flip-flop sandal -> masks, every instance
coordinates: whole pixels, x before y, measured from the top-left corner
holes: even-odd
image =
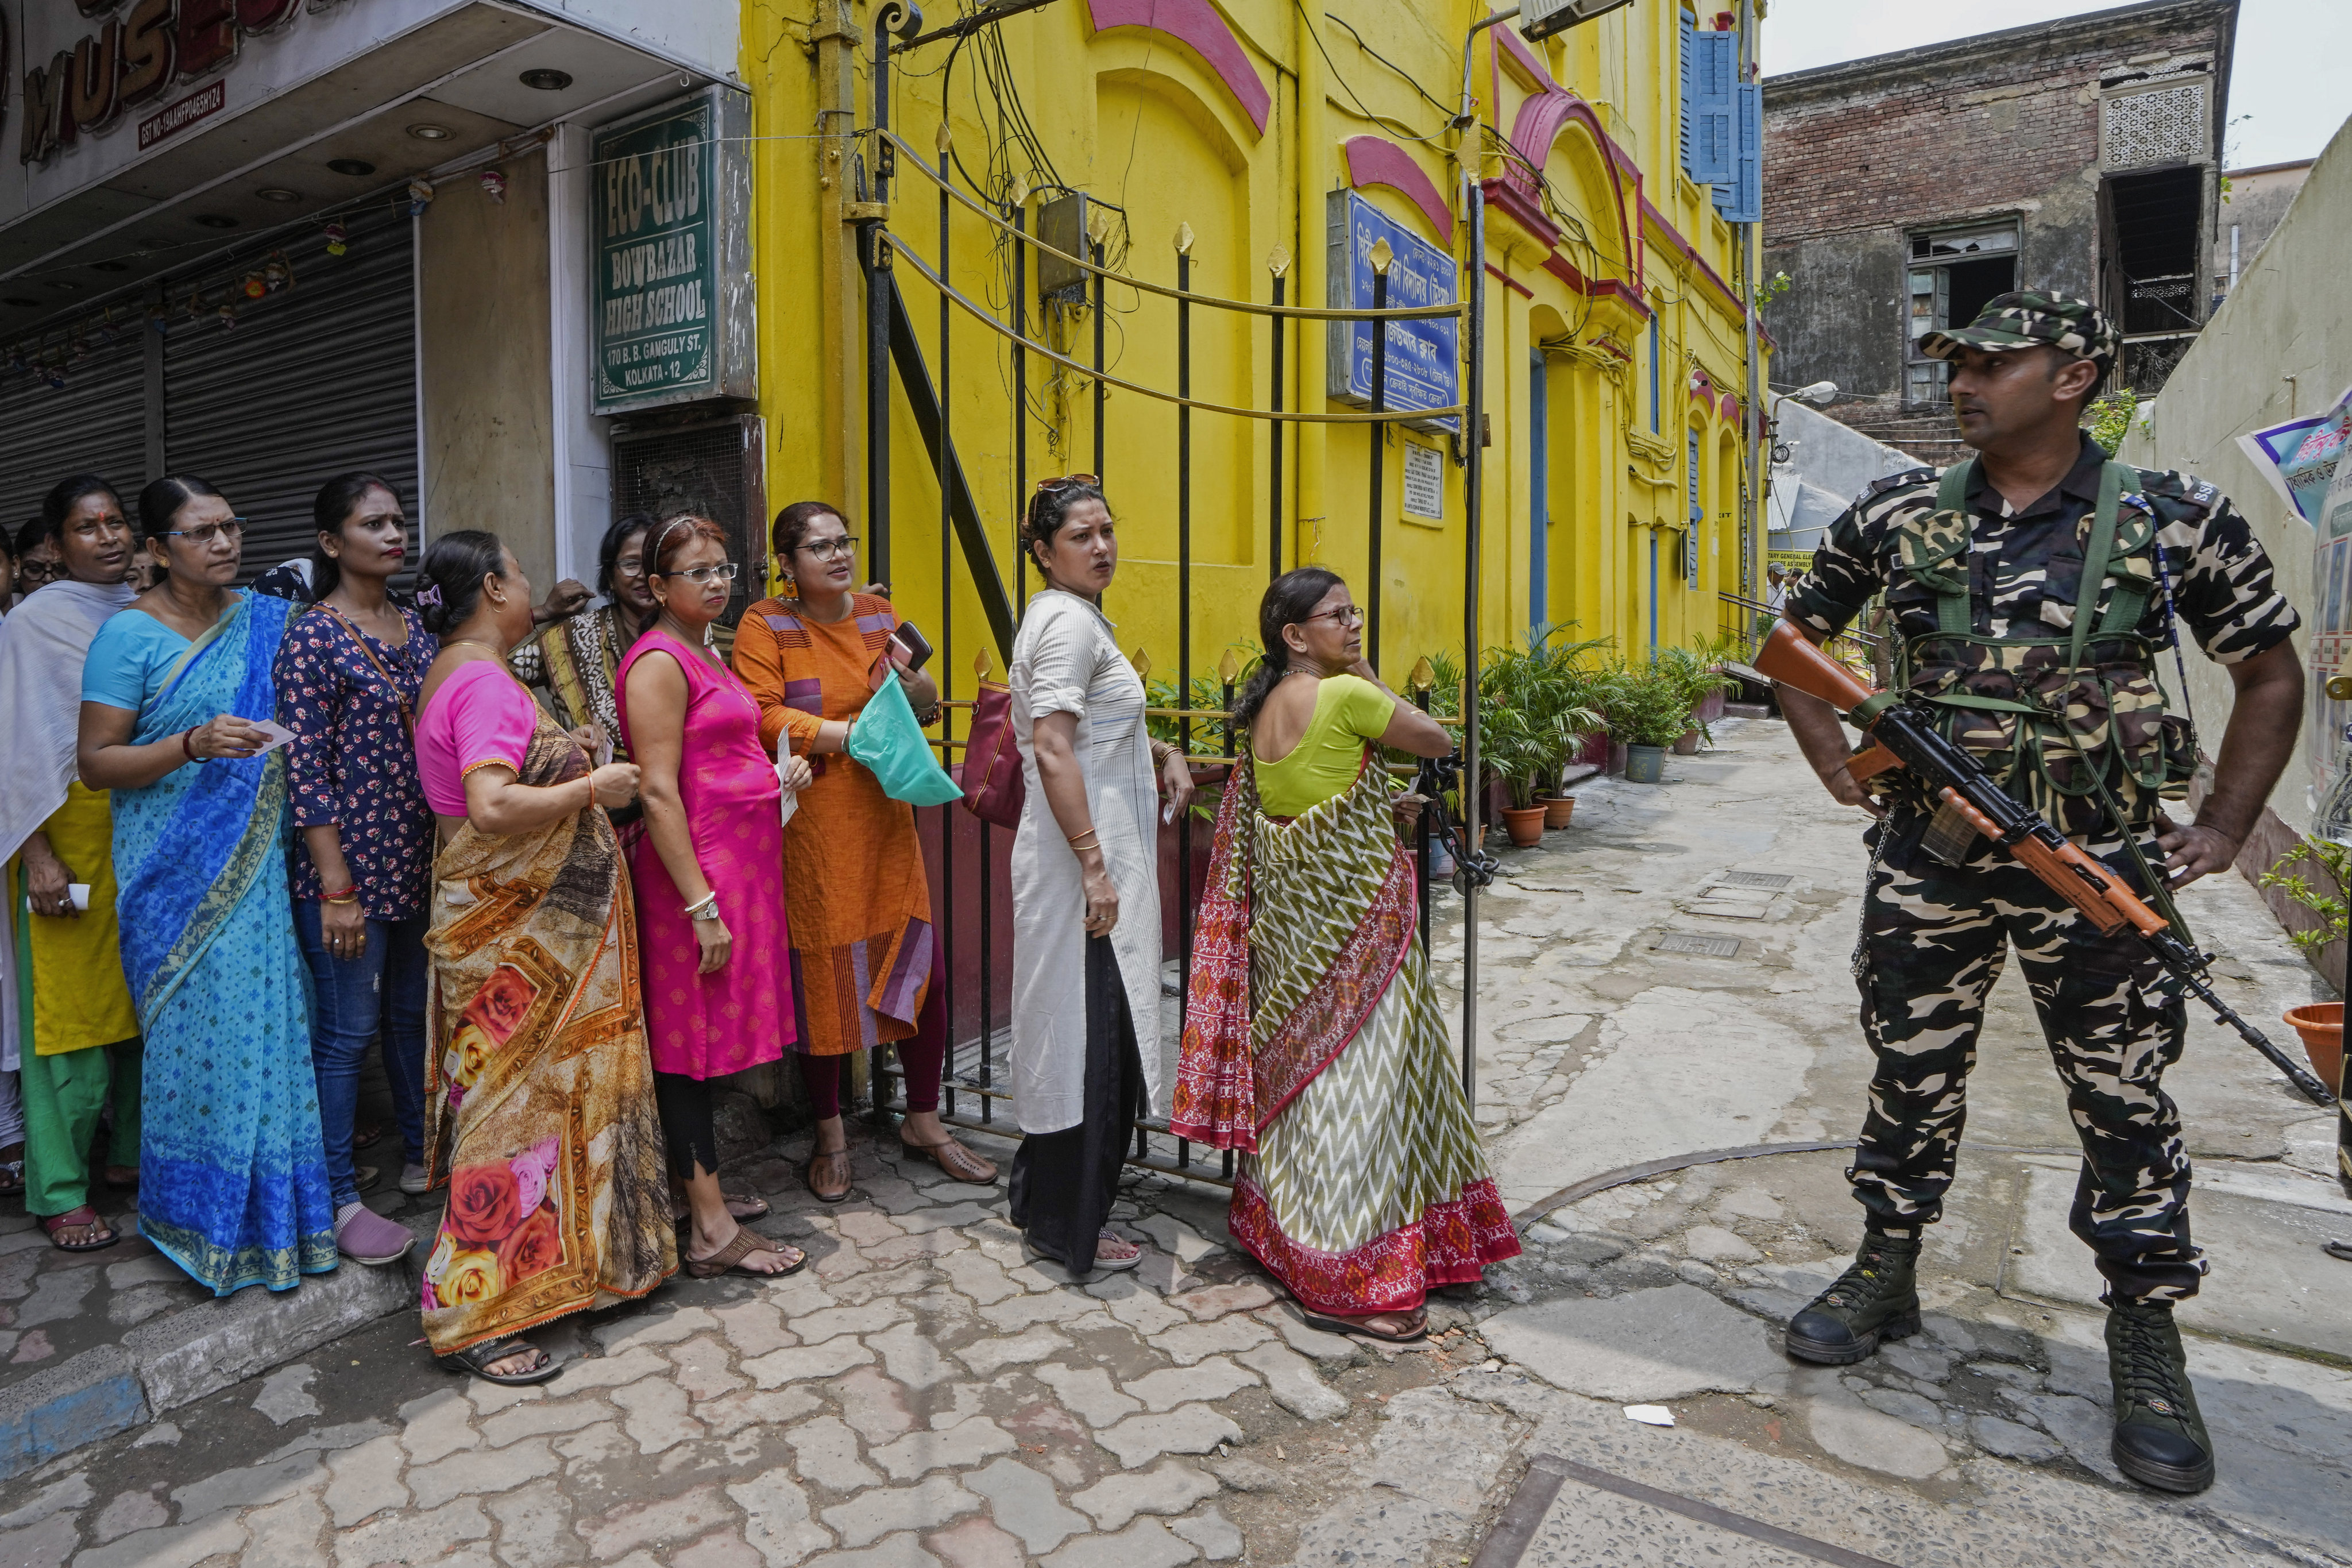
[[[86,1205],[59,1215],[41,1216],[39,1223],[48,1236],[53,1248],[66,1252],[82,1252],[98,1250],[116,1245],[121,1237],[90,1205]],[[58,1233],[65,1228],[100,1226],[105,1232],[103,1238],[70,1244],[58,1240]]]
[[[369,1148],[381,1140],[386,1129],[380,1125],[355,1127],[352,1141],[354,1150]]]
[[[2330,1240],[2323,1245],[2322,1250],[2329,1257],[2352,1263],[2352,1241],[2337,1240]]]
[[[8,1195],[21,1193],[25,1189],[24,1159],[0,1163],[0,1195]]]
[[[1425,1339],[1427,1334],[1426,1310],[1412,1314],[1375,1313],[1368,1316],[1410,1316],[1416,1319],[1414,1327],[1406,1332],[1390,1332],[1375,1329],[1364,1319],[1338,1317],[1313,1312],[1301,1308],[1301,1317],[1308,1327],[1326,1332],[1345,1335],[1358,1335],[1385,1343],[1399,1344],[1415,1342]]]
[[[970,1184],[988,1185],[996,1183],[999,1173],[993,1164],[983,1160],[953,1138],[936,1144],[925,1144],[900,1139],[901,1150],[909,1157],[932,1163],[954,1180]]]
[[[806,1268],[806,1255],[743,1226],[739,1228],[735,1239],[708,1258],[684,1258],[687,1273],[697,1279],[715,1279],[735,1271],[757,1278],[771,1279],[786,1277]],[[794,1260],[781,1270],[762,1270],[740,1268],[743,1261],[755,1252],[769,1251],[791,1257]]]
[[[804,1170],[804,1181],[810,1193],[822,1204],[836,1205],[846,1200],[854,1189],[848,1152],[846,1149],[814,1154]],[[837,1160],[842,1184],[835,1190],[819,1188],[818,1173],[821,1164],[830,1171]]]
[[[518,1336],[476,1345],[437,1357],[445,1371],[468,1373],[488,1383],[509,1386],[526,1386],[546,1382],[560,1373],[561,1364],[542,1349]],[[543,1358],[541,1365],[520,1373],[495,1373],[486,1369],[496,1363],[534,1351]]]

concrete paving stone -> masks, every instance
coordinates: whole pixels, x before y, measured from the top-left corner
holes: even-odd
[[[836,1304],[856,1306],[879,1301],[904,1308],[911,1300],[931,1287],[938,1277],[934,1260],[922,1258],[887,1268],[869,1267],[856,1278],[831,1287]]]
[[[528,1436],[572,1432],[601,1420],[617,1418],[616,1409],[600,1396],[547,1401],[518,1405],[477,1424],[488,1445],[495,1448]]]
[[[576,1559],[583,1546],[572,1529],[572,1505],[555,1480],[547,1479],[486,1500],[485,1506],[498,1524],[498,1554],[508,1568],[550,1568]]]
[[[1387,1402],[1384,1419],[1373,1436],[1371,1459],[1357,1472],[1371,1483],[1465,1514],[1475,1514],[1514,1448],[1517,1435],[1511,1419],[1496,1410],[1457,1396],[1444,1388],[1426,1387],[1402,1392]]]
[[[1418,1564],[1423,1562],[1430,1542],[1466,1531],[1470,1521],[1451,1510],[1383,1489],[1345,1500],[1313,1519],[1300,1530],[1293,1549],[1289,1568],[1356,1568],[1361,1564]]]
[[[894,1223],[908,1235],[922,1235],[945,1229],[955,1229],[998,1216],[1002,1212],[1003,1205],[1000,1199],[993,1203],[980,1201],[962,1201],[907,1215]]]
[[[841,1401],[845,1420],[869,1444],[887,1442],[912,1429],[918,1424],[909,1408],[908,1391],[888,1378],[880,1368],[866,1366],[851,1372],[833,1382],[830,1391]]]
[[[869,1451],[869,1456],[895,1479],[908,1479],[941,1467],[963,1468],[1018,1447],[1014,1439],[990,1418],[972,1417],[943,1430],[917,1431]]]
[[[101,1510],[88,1530],[88,1538],[92,1544],[102,1544],[136,1531],[152,1529],[168,1522],[170,1511],[163,1499],[155,1495],[156,1489],[122,1492],[112,1500]],[[0,1522],[0,1541],[6,1541],[11,1528]],[[18,1558],[0,1553],[0,1561],[19,1562]],[[68,1519],[68,1540],[72,1531]]]
[[[73,1560],[83,1568],[189,1568],[214,1556],[235,1557],[241,1553],[249,1538],[247,1528],[234,1514],[219,1513],[191,1523],[136,1532],[106,1545],[79,1552]]]
[[[331,1478],[323,1497],[339,1530],[351,1527],[388,1508],[406,1508],[411,1499],[401,1475],[405,1462],[399,1437],[389,1435],[326,1458]]]
[[[1122,1391],[1141,1401],[1148,1411],[1165,1412],[1190,1401],[1218,1402],[1242,1387],[1255,1386],[1260,1380],[1254,1372],[1247,1371],[1223,1357],[1211,1357],[1187,1367],[1163,1369],[1122,1383]]]
[[[553,1446],[557,1453],[566,1460],[567,1467],[590,1466],[629,1458],[635,1454],[635,1444],[625,1435],[618,1419],[596,1422],[555,1440]]]
[[[1011,1339],[996,1338],[980,1340],[953,1352],[972,1373],[982,1377],[992,1377],[1006,1366],[1034,1363],[1071,1347],[1067,1339],[1049,1327],[1038,1326]]]
[[[974,1515],[948,1529],[923,1538],[923,1543],[950,1568],[1024,1568],[1029,1561],[1020,1541],[985,1519]]]
[[[940,1560],[922,1547],[919,1537],[909,1532],[885,1540],[867,1549],[828,1552],[809,1560],[808,1568],[940,1568]]]
[[[1046,1568],[1172,1568],[1195,1560],[1200,1552],[1191,1542],[1179,1539],[1155,1520],[1140,1520],[1115,1536],[1084,1536],[1042,1560]]]
[[[744,1387],[746,1382],[729,1370],[729,1348],[717,1337],[706,1333],[670,1347],[667,1353],[678,1368],[677,1385],[697,1404]]]
[[[856,1244],[845,1238],[837,1238],[831,1243],[832,1250],[827,1251],[814,1246],[806,1248],[812,1260],[806,1271],[828,1286],[849,1279],[867,1270],[870,1266]]]
[[[79,1542],[71,1517],[58,1514],[21,1530],[0,1531],[0,1560],[16,1568],[61,1568],[75,1553]]]
[[[2032,1368],[2006,1363],[1971,1362],[1967,1363],[1967,1370],[1980,1376],[2021,1391],[2031,1392],[2044,1386],[2044,1375]]]
[[[727,1342],[742,1356],[754,1356],[803,1342],[797,1333],[784,1326],[783,1314],[772,1301],[755,1300],[712,1310],[712,1316],[717,1319]]]
[[[1231,1313],[1253,1311],[1275,1302],[1275,1294],[1264,1285],[1252,1279],[1234,1283],[1208,1286],[1169,1298],[1169,1305],[1180,1308],[1199,1321],[1212,1321]]]
[[[78,1267],[52,1268],[37,1275],[30,1296],[15,1310],[15,1325],[19,1331],[79,1316],[83,1300],[97,1284],[100,1271],[96,1264]]]
[[[1086,1287],[1086,1294],[1101,1301],[1110,1316],[1147,1338],[1192,1321],[1188,1314],[1168,1304],[1162,1294],[1137,1278],[1138,1272],[1115,1274]]]
[[[969,1249],[950,1254],[938,1261],[937,1267],[949,1279],[958,1292],[984,1307],[1022,1292],[1006,1277],[1003,1268],[994,1259],[977,1250]]]
[[[1349,1336],[1330,1333],[1310,1328],[1288,1307],[1279,1303],[1256,1313],[1259,1321],[1271,1326],[1290,1348],[1320,1363],[1351,1364],[1362,1359],[1364,1349]]]
[[[1954,1358],[1951,1352],[1915,1337],[1909,1340],[1888,1342],[1882,1345],[1878,1359],[1912,1377],[1938,1385],[1948,1380]]]
[[[1073,1368],[1047,1362],[1034,1368],[1032,1373],[1054,1392],[1060,1403],[1093,1426],[1103,1427],[1141,1409],[1141,1402],[1117,1390],[1108,1373],[1099,1367]]]
[[[2063,1445],[2069,1454],[2089,1469],[2111,1480],[2122,1480],[2111,1455],[2114,1421],[2110,1412],[2082,1397],[2044,1393],[2021,1396],[2005,1389],[2000,1395]]]
[[[1507,1310],[1486,1321],[1483,1333],[1491,1348],[1563,1390],[1622,1403],[1658,1402],[1704,1392],[1745,1393],[1760,1379],[1786,1371],[1787,1361],[1769,1341],[1764,1325],[1694,1286],[1678,1284],[1599,1300],[1573,1297]]]
[[[819,1408],[817,1400],[803,1388],[792,1387],[780,1390],[761,1392],[744,1391],[730,1394],[696,1407],[695,1414],[714,1437],[727,1437],[751,1426],[783,1426]]]
[[[1347,1398],[1324,1382],[1308,1359],[1278,1343],[1266,1343],[1241,1354],[1234,1359],[1262,1376],[1274,1400],[1287,1411],[1304,1420],[1327,1420],[1344,1415],[1349,1407]]]
[[[189,1522],[225,1510],[236,1510],[272,1502],[325,1480],[329,1475],[320,1455],[304,1452],[272,1464],[239,1468],[223,1471],[178,1488],[172,1495],[181,1521]]]
[[[478,1415],[489,1416],[521,1404],[542,1401],[550,1397],[550,1384],[514,1385],[494,1384],[480,1378],[466,1377],[459,1386]],[[567,1319],[540,1333],[541,1345],[562,1363],[566,1352],[551,1342],[566,1329],[573,1329],[572,1353],[575,1361],[581,1353],[575,1324]]]
[[[264,1378],[251,1407],[278,1426],[321,1414],[323,1408],[307,1390],[316,1374],[316,1369],[303,1363],[279,1368]]]
[[[1118,1456],[1123,1467],[1132,1470],[1166,1454],[1197,1454],[1210,1452],[1221,1443],[1240,1443],[1242,1430],[1226,1416],[1202,1405],[1187,1405],[1164,1414],[1143,1414],[1131,1416],[1096,1434],[1097,1442]]]
[[[1911,1390],[1880,1386],[1865,1391],[1858,1396],[1873,1408],[1940,1436],[1948,1427],[1947,1411],[1940,1404]]]
[[[778,1351],[740,1363],[740,1370],[751,1375],[757,1385],[766,1390],[798,1382],[815,1382],[834,1377],[854,1366],[873,1363],[874,1353],[851,1337],[843,1336],[820,1345],[794,1347]]]
[[[434,1508],[456,1497],[499,1493],[556,1472],[561,1465],[547,1437],[542,1435],[484,1452],[462,1452],[428,1466],[410,1466],[404,1477],[419,1508]]]
[[[885,1330],[908,1320],[908,1313],[901,1302],[895,1300],[877,1300],[864,1305],[829,1308],[791,1319],[789,1328],[803,1345],[816,1345],[840,1335],[862,1335]]]
[[[1234,1312],[1215,1321],[1187,1323],[1152,1336],[1149,1342],[1152,1349],[1166,1354],[1180,1366],[1190,1366],[1210,1356],[1248,1350],[1274,1337],[1273,1331],[1255,1317]]]
[[[624,1429],[643,1454],[652,1455],[705,1436],[705,1427],[688,1414],[688,1393],[675,1382],[650,1379],[618,1389],[612,1395],[613,1402],[625,1412],[623,1421]]]
[[[835,1304],[836,1300],[830,1289],[808,1269],[788,1276],[761,1278],[757,1281],[745,1280],[757,1291],[756,1300],[774,1307],[782,1313],[788,1328],[793,1319]]]
[[[832,1491],[856,1492],[882,1484],[882,1477],[860,1458],[857,1435],[837,1416],[826,1415],[794,1426],[783,1435],[794,1452],[795,1467],[803,1479]]]
[[[882,1333],[868,1335],[866,1344],[882,1355],[891,1377],[915,1389],[928,1388],[956,1376],[958,1370],[943,1354],[925,1327],[908,1321]]]
[[[86,1473],[79,1470],[42,1486],[28,1500],[0,1515],[0,1531],[19,1531],[56,1514],[79,1511],[96,1496]]]
[[[882,1536],[899,1531],[929,1531],[982,1507],[981,1499],[962,1488],[952,1477],[934,1476],[910,1487],[879,1489],[864,1492],[851,1501],[823,1510],[820,1516],[848,1548],[863,1547]]]
[[[1115,1473],[1072,1497],[1070,1501],[1093,1518],[1097,1530],[1118,1531],[1138,1514],[1181,1515],[1220,1489],[1219,1482],[1201,1470],[1180,1461],[1167,1460],[1147,1472]]]
[[[1203,1559],[1213,1562],[1231,1561],[1240,1558],[1245,1551],[1245,1542],[1242,1531],[1213,1506],[1199,1513],[1174,1521],[1171,1528],[1178,1536],[1195,1546]]]
[[[337,1568],[373,1568],[376,1564],[436,1562],[457,1543],[488,1540],[493,1528],[479,1499],[465,1498],[429,1510],[405,1510],[375,1518],[355,1529],[340,1531],[333,1542]]]
[[[582,1520],[576,1528],[595,1561],[611,1562],[637,1549],[688,1542],[719,1526],[733,1522],[733,1513],[718,1484],[705,1484],[667,1498],[620,1507],[596,1518]]]
[[[591,1356],[567,1364],[559,1378],[546,1385],[555,1395],[565,1396],[590,1390],[622,1386],[649,1376],[659,1376],[670,1371],[671,1363],[655,1347],[641,1344],[612,1356]]]
[[[792,1568],[804,1558],[831,1545],[833,1537],[813,1520],[803,1491],[791,1479],[772,1469],[750,1480],[727,1486],[726,1493],[746,1515],[742,1536],[770,1568]]]
[[[1066,1322],[1098,1310],[1099,1304],[1081,1291],[1069,1289],[1058,1279],[1050,1288],[1038,1293],[1018,1296],[980,1308],[979,1317],[1003,1333],[1015,1333],[1042,1322]],[[1018,1273],[1007,1270],[1007,1278],[1020,1283]]]
[[[1150,1237],[1160,1249],[1172,1255],[1188,1268],[1212,1254],[1223,1250],[1219,1244],[1208,1239],[1181,1220],[1166,1213],[1142,1215],[1135,1223],[1135,1227]]]
[[[931,1392],[924,1401],[928,1413],[927,1426],[933,1430],[942,1430],[972,1416],[987,1413],[992,1405],[1000,1405],[993,1385],[973,1382],[956,1382]]]
[[[1702,1225],[1690,1227],[1683,1235],[1684,1246],[1688,1257],[1710,1263],[1743,1264],[1761,1260],[1762,1255],[1759,1249],[1731,1231],[1714,1226]]]
[[[1227,1489],[1247,1494],[1279,1490],[1286,1483],[1281,1473],[1256,1460],[1237,1455],[1230,1458],[1209,1461],[1208,1468]]]
[[[1016,1536],[1031,1554],[1051,1552],[1071,1534],[1083,1532],[1091,1528],[1087,1518],[1060,1504],[1053,1479],[1013,1459],[1001,1458],[983,1468],[963,1476],[963,1485],[988,1500],[992,1516],[998,1526]]]
[[[671,1555],[668,1568],[761,1568],[764,1558],[745,1542],[740,1532],[731,1529],[714,1531]]]
[[[1743,1218],[1768,1222],[1780,1220],[1785,1213],[1782,1204],[1760,1187],[1746,1184],[1719,1195],[1713,1205],[1713,1212],[1720,1218]]]
[[[239,1557],[237,1568],[314,1568],[322,1559],[321,1542],[328,1526],[328,1514],[314,1494],[299,1493],[249,1513],[244,1521],[250,1539]]]
[[[927,1206],[930,1201],[927,1194],[904,1177],[889,1173],[887,1168],[869,1177],[861,1177],[859,1186],[872,1203],[893,1216],[905,1215]]]
[[[836,1231],[839,1236],[862,1247],[880,1243],[908,1234],[890,1218],[871,1209],[850,1209],[836,1212]]]
[[[2094,1349],[2053,1339],[2044,1342],[2050,1366],[2043,1384],[2053,1394],[2079,1396],[2105,1407],[2112,1407],[2113,1387],[2104,1347]]]
[[[1994,1415],[1979,1414],[1969,1422],[1969,1434],[1978,1447],[1999,1457],[2039,1464],[2058,1457],[2065,1451],[2063,1446],[2039,1430]]]
[[[1813,1440],[1834,1457],[1860,1468],[1908,1479],[1923,1479],[1942,1471],[1951,1461],[1941,1441],[1910,1423],[1875,1410],[1843,1394],[1805,1399],[1799,1405]]]

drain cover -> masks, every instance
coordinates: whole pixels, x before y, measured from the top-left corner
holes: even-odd
[[[1759,889],[1776,890],[1787,888],[1793,880],[1792,875],[1746,871],[1728,872],[1718,879],[1717,885]]]
[[[1729,958],[1738,956],[1740,942],[1738,938],[1675,931],[1665,935],[1653,944],[1653,951],[1666,952]]]

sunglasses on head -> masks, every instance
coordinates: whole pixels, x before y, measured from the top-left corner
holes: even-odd
[[[1036,482],[1035,489],[1041,493],[1055,492],[1068,489],[1088,487],[1099,489],[1102,482],[1098,474],[1072,474],[1063,477],[1042,479]]]

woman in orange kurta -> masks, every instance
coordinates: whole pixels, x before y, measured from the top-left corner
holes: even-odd
[[[740,622],[733,651],[735,668],[761,707],[761,741],[773,752],[782,737],[814,772],[784,830],[783,856],[801,1062],[818,1120],[817,1141],[805,1180],[821,1202],[839,1202],[851,1191],[842,1108],[849,1052],[894,1043],[904,1072],[908,1115],[899,1135],[908,1152],[931,1160],[960,1182],[993,1183],[997,1169],[956,1141],[937,1117],[948,1030],[928,886],[911,806],[887,797],[874,776],[844,752],[848,730],[876,688],[876,671],[904,658],[890,636],[899,623],[887,599],[853,592],[856,542],[837,510],[825,503],[802,500],[785,508],[775,520],[772,542],[786,579],[784,595],[751,605]],[[897,669],[911,705],[928,721],[940,699],[930,676]]]

